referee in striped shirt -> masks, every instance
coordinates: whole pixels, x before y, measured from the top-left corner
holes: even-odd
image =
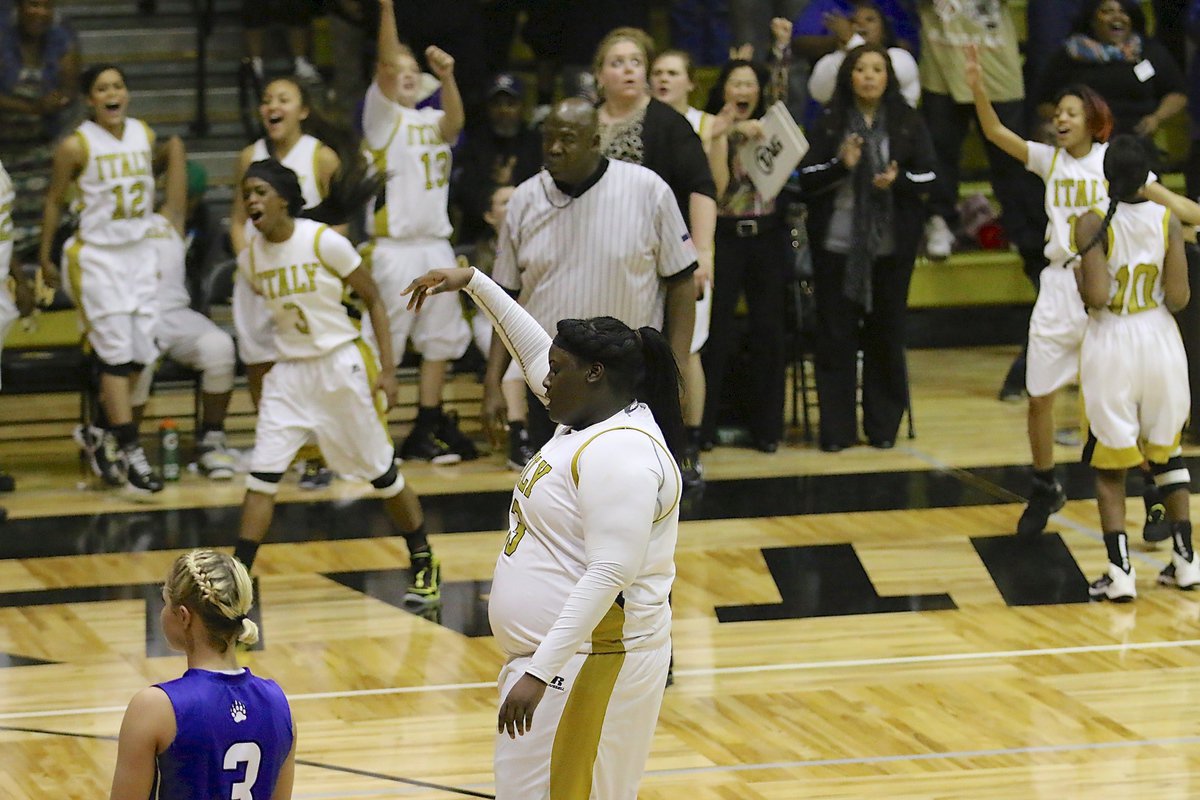
[[[551,336],[559,319],[612,315],[634,329],[649,325],[666,333],[679,365],[688,359],[695,318],[695,291],[691,276],[697,265],[697,254],[671,188],[657,174],[639,165],[610,160],[600,155],[597,111],[585,99],[571,98],[557,104],[543,125],[543,160],[545,169],[516,187],[498,241],[493,280],[512,293]],[[498,336],[492,341],[485,381],[484,419],[495,430],[503,430],[505,416],[500,384],[511,358]],[[555,429],[540,402],[530,401],[529,436],[532,448],[541,448]]]

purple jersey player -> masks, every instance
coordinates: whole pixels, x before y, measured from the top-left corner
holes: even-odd
[[[121,726],[116,766],[111,793],[111,800],[211,800],[289,800],[292,793],[296,735],[288,701],[276,682],[254,676],[236,663],[235,642],[252,644],[258,640],[258,627],[246,617],[252,602],[252,585],[246,568],[231,556],[208,550],[196,550],[177,558],[163,587],[162,629],[171,647],[186,654],[188,668],[182,677],[144,689],[132,698]]]

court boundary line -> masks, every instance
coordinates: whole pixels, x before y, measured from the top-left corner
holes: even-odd
[[[793,671],[808,672],[829,669],[868,669],[877,667],[1046,657],[1083,654],[1135,652],[1193,647],[1200,648],[1200,639],[1139,642],[1081,645],[1034,649],[948,653],[935,653],[920,655],[737,666],[675,669],[675,677],[704,677]],[[495,690],[495,681],[412,686],[384,687],[369,689],[289,694],[289,702],[324,699],[346,699],[390,695],[437,693],[486,689]],[[0,713],[0,723],[10,720],[92,715],[123,712],[126,706],[99,706]]]

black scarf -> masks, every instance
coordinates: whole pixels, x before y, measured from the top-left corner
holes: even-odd
[[[863,141],[861,157],[851,176],[854,198],[851,248],[847,256],[843,285],[843,296],[863,306],[868,313],[872,310],[872,265],[892,223],[892,194],[890,189],[880,190],[873,185],[874,176],[888,169],[888,161],[883,151],[888,138],[885,106],[880,103],[875,113],[873,126],[869,126],[858,108],[850,108],[847,117],[846,133],[859,135]]]

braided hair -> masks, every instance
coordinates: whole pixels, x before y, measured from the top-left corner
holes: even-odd
[[[685,433],[680,402],[680,375],[669,343],[661,332],[649,326],[634,330],[616,318],[605,316],[588,319],[565,319],[558,322],[554,345],[579,358],[604,365],[606,376],[618,392],[646,403],[660,428],[669,451],[678,458],[685,444]]]
[[[1079,258],[1106,239],[1111,222],[1121,202],[1131,202],[1136,200],[1139,192],[1146,183],[1150,170],[1150,156],[1141,140],[1134,135],[1124,134],[1112,138],[1104,157],[1104,172],[1108,182],[1109,205],[1100,228],[1095,235],[1075,256]]]
[[[166,582],[167,597],[172,605],[184,605],[203,621],[208,632],[210,644],[219,652],[225,652],[234,641],[251,645],[259,640],[258,626],[247,616],[253,601],[253,587],[248,572],[241,562],[229,555],[211,550],[194,550],[178,557],[173,565]]]

